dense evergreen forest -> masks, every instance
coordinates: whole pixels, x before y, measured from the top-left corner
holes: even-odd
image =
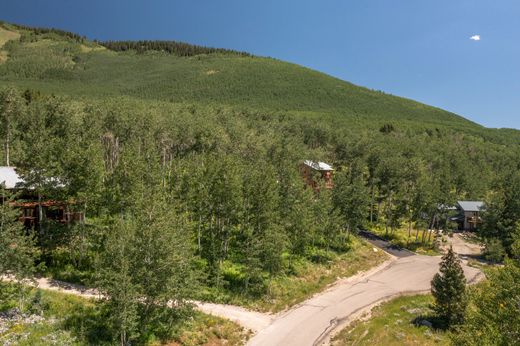
[[[249,53],[217,48],[206,47],[194,45],[182,42],[170,41],[151,41],[144,40],[140,41],[112,41],[100,42],[100,44],[109,49],[115,51],[135,51],[139,53],[143,53],[149,51],[153,51],[166,52],[177,56],[184,57],[206,54],[213,54],[217,53],[226,54],[231,54],[243,56],[250,56]]]
[[[388,233],[410,226],[423,235],[414,239],[421,242],[439,208],[463,199],[484,199],[492,206],[482,231],[485,237],[499,243],[503,255],[513,255],[518,244],[520,139],[519,132],[487,129],[448,112],[389,95],[364,89],[294,65],[227,51],[167,42],[106,42],[101,46],[73,34],[4,24],[0,30],[20,33],[19,39],[6,41],[0,54],[0,132],[2,164],[14,165],[35,193],[48,199],[73,201],[72,207],[87,213],[86,223],[65,226],[48,222],[35,229],[32,248],[22,236],[19,246],[36,256],[36,263],[64,279],[98,287],[113,298],[111,321],[116,334],[131,340],[145,340],[152,334],[166,333],[163,321],[180,317],[188,298],[218,300],[227,295],[258,297],[268,295],[273,278],[293,275],[299,261],[327,262],[336,254],[350,251],[356,230],[366,227],[384,227]],[[333,190],[321,188],[319,194],[304,185],[297,166],[306,159],[331,163],[335,168]],[[7,230],[19,235],[21,231],[11,215]],[[170,300],[178,302],[178,309],[162,309]],[[32,273],[28,263],[19,273]],[[4,191],[5,198],[16,198]]]

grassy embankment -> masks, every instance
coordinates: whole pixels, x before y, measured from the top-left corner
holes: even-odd
[[[384,262],[389,257],[382,251],[375,251],[371,245],[352,236],[351,249],[343,253],[330,252],[330,256],[328,261],[317,263],[301,259],[291,264],[292,273],[273,278],[270,283],[266,294],[259,297],[244,296],[239,293],[222,290],[218,291],[208,288],[202,292],[201,298],[217,302],[239,305],[255,310],[265,312],[279,312],[304,301],[339,279],[352,276],[359,272],[368,270]]]
[[[435,232],[431,231],[431,234],[427,231],[412,229],[409,233],[409,229],[401,228],[396,229],[392,232],[389,228],[388,234],[384,226],[374,225],[369,229],[374,233],[396,245],[424,255],[440,255],[441,253],[435,243],[436,239]],[[442,242],[442,238],[438,240]]]
[[[341,253],[329,251],[326,259],[316,262],[306,259],[300,258],[293,260],[287,266],[291,268],[286,270],[286,274],[280,275],[272,279],[265,294],[258,296],[244,295],[242,292],[224,288],[204,287],[194,299],[238,305],[251,309],[264,312],[278,312],[301,302],[309,298],[314,294],[320,292],[328,285],[333,283],[339,278],[349,277],[361,271],[365,271],[384,262],[389,257],[382,251],[374,251],[371,245],[353,236],[349,250]],[[53,279],[89,286],[93,285],[93,273],[91,269],[83,270],[77,270],[68,257],[67,253],[56,249],[53,255],[53,260],[57,265],[45,268],[42,274]]]
[[[418,295],[416,296],[409,296],[399,297],[374,308],[371,313],[371,316],[368,320],[355,322],[346,328],[333,338],[332,345],[336,346],[343,345],[383,345],[387,346],[424,345],[449,345],[449,336],[445,331],[439,330],[426,326],[420,326],[420,322],[424,320],[431,321],[433,313],[430,307],[433,301],[432,295]]]
[[[109,326],[100,303],[71,295],[37,289],[27,288],[25,302],[22,314],[17,313],[18,321],[8,321],[4,316],[0,316],[0,344],[14,344],[22,346],[45,345],[111,345],[115,342],[110,339]],[[169,344],[174,345],[243,345],[248,336],[246,332],[239,326],[229,321],[197,312],[193,312],[192,318],[182,319],[174,326],[172,336],[166,340],[150,340],[147,345]],[[0,311],[13,311],[12,309],[18,307],[18,301],[2,299],[0,307]],[[2,286],[3,293],[7,293],[14,287],[6,285]]]

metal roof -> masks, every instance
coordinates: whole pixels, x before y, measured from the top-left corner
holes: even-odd
[[[0,184],[5,184],[5,188],[8,189],[13,189],[24,183],[24,182],[17,173],[15,167],[7,166],[0,166]]]
[[[317,163],[310,160],[306,160],[305,159],[304,164],[316,170],[321,171],[332,171],[334,170],[333,167],[326,163],[322,162],[317,162]]]
[[[457,203],[460,208],[464,211],[469,212],[477,212],[481,211],[484,207],[484,202],[480,201],[458,201]]]

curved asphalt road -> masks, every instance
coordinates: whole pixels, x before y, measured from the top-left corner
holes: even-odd
[[[281,315],[276,317],[268,327],[261,330],[249,341],[248,345],[283,346],[295,346],[316,345],[322,343],[335,328],[339,324],[357,312],[366,308],[386,298],[406,293],[429,291],[431,280],[439,268],[440,257],[412,255],[396,259],[386,266],[378,271],[353,282],[341,282]],[[463,265],[465,274],[469,282],[478,280],[482,273],[477,269]]]

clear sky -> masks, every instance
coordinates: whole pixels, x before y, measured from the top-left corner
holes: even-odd
[[[489,127],[511,127],[520,129],[520,0],[147,0],[0,0],[0,19],[21,24],[60,28],[100,40],[147,39],[178,40],[202,45],[247,51],[258,55],[269,56],[303,65],[360,85],[413,99],[449,110]]]

